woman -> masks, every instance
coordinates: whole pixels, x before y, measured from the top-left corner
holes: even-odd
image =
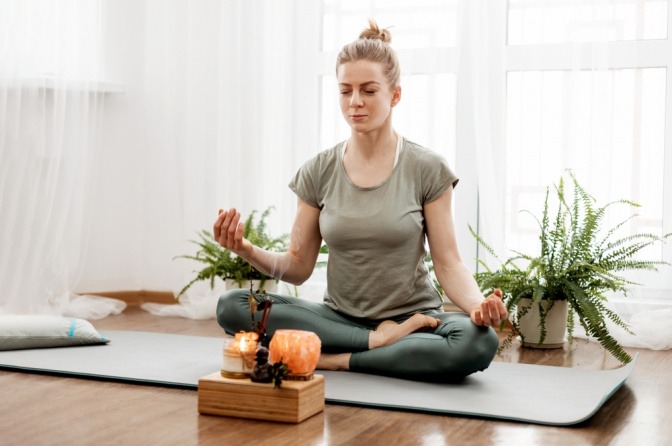
[[[454,187],[459,181],[442,157],[397,135],[392,126],[392,111],[401,99],[399,62],[390,46],[391,34],[371,21],[358,39],[344,47],[339,54],[336,67],[342,113],[351,128],[351,138],[307,161],[290,183],[298,201],[288,253],[271,253],[254,246],[242,236],[241,216],[235,209],[221,210],[213,228],[215,238],[221,246],[234,252],[265,273],[292,284],[301,284],[311,276],[322,240],[329,246],[326,294],[322,304],[272,294],[274,303],[267,327],[269,336],[282,327],[313,331],[321,338],[323,351],[317,368],[363,372],[417,380],[448,381],[485,369],[490,363],[498,347],[498,337],[490,326],[499,324],[507,315],[499,291],[484,299],[471,273],[461,260],[457,247],[451,208]],[[250,329],[249,309],[246,290],[232,290],[221,296],[217,310],[218,323],[229,333]],[[423,260],[425,256],[425,236],[429,244],[437,278],[448,297],[466,313],[443,313],[441,297],[433,285]]]

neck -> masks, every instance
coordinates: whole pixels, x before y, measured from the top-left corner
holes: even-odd
[[[363,133],[352,132],[348,145],[348,151],[352,150],[362,157],[367,158],[373,158],[383,155],[391,150],[394,151],[396,147],[398,136],[391,126],[389,128],[379,129],[375,131]]]

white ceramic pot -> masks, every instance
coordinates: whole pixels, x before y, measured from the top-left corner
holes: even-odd
[[[546,336],[541,344],[541,331],[539,309],[539,304],[535,303],[530,299],[520,299],[518,306],[519,311],[523,308],[529,307],[525,315],[519,318],[518,323],[524,346],[529,347],[546,349],[563,347],[566,337],[568,309],[568,301],[556,301],[551,309],[546,316],[545,321]],[[540,304],[545,312],[548,307],[549,301],[541,301]]]

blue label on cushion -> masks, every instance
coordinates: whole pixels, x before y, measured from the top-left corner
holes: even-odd
[[[77,322],[76,319],[72,319],[71,321],[70,328],[68,335],[70,337],[74,336],[75,331]]]

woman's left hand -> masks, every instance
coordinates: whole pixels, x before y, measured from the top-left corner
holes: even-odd
[[[501,289],[495,289],[494,292],[479,304],[472,308],[470,312],[470,318],[475,325],[488,327],[491,326],[497,326],[503,321],[507,319],[508,315],[506,308],[502,300],[503,296]]]

